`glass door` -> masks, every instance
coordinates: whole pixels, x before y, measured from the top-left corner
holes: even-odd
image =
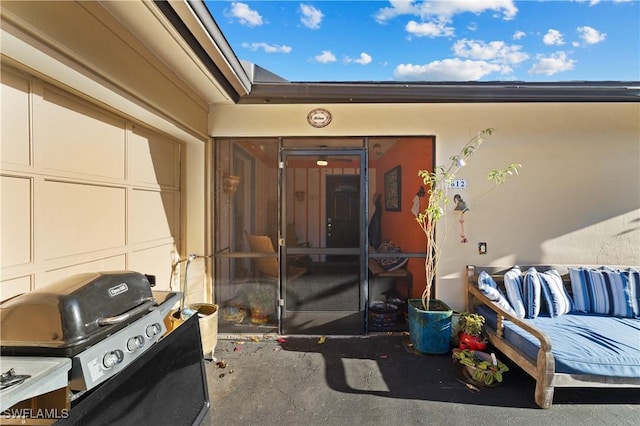
[[[282,149],[281,154],[281,237],[280,241],[281,257],[281,326],[283,333],[298,334],[361,334],[365,332],[366,268],[365,258],[367,205],[366,201],[366,175],[362,166],[365,162],[365,149],[316,147],[300,149]]]

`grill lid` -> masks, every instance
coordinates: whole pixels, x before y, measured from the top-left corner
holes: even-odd
[[[146,314],[155,303],[147,276],[134,271],[114,271],[77,274],[63,279],[35,291],[17,296],[0,304],[0,332],[1,340],[0,353],[8,355],[42,354],[72,356],[89,345],[104,338]]]

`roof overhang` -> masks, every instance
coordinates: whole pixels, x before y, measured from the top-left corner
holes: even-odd
[[[268,83],[254,82],[251,88],[251,93],[238,99],[240,104],[361,103],[469,103],[522,102],[640,102],[640,82],[589,82],[545,83],[511,82],[399,82],[395,83],[359,82],[334,82]]]

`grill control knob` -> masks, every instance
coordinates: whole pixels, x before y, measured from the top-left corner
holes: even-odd
[[[124,358],[124,353],[120,350],[114,350],[104,355],[102,363],[105,369],[109,369],[116,365],[121,363]]]
[[[146,335],[148,338],[152,338],[157,335],[162,331],[162,329],[159,323],[153,323],[155,324],[150,324],[146,329]]]
[[[127,349],[129,352],[133,352],[139,349],[143,346],[145,342],[143,336],[139,335],[129,338],[126,345]]]

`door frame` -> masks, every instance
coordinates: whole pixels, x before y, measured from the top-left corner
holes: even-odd
[[[280,334],[287,332],[285,325],[286,318],[287,260],[287,255],[357,255],[359,259],[359,298],[358,303],[359,327],[358,334],[365,334],[367,330],[368,271],[367,263],[368,259],[368,237],[366,232],[368,223],[368,161],[367,138],[363,138],[363,147],[303,147],[287,148],[281,147],[279,154],[279,230],[278,253],[280,269],[280,278],[278,312],[278,326]],[[315,156],[313,155],[340,156],[358,156],[360,161],[360,188],[359,201],[361,214],[359,248],[312,248],[290,247],[286,246],[287,236],[287,197],[286,166],[287,158],[299,156]]]

